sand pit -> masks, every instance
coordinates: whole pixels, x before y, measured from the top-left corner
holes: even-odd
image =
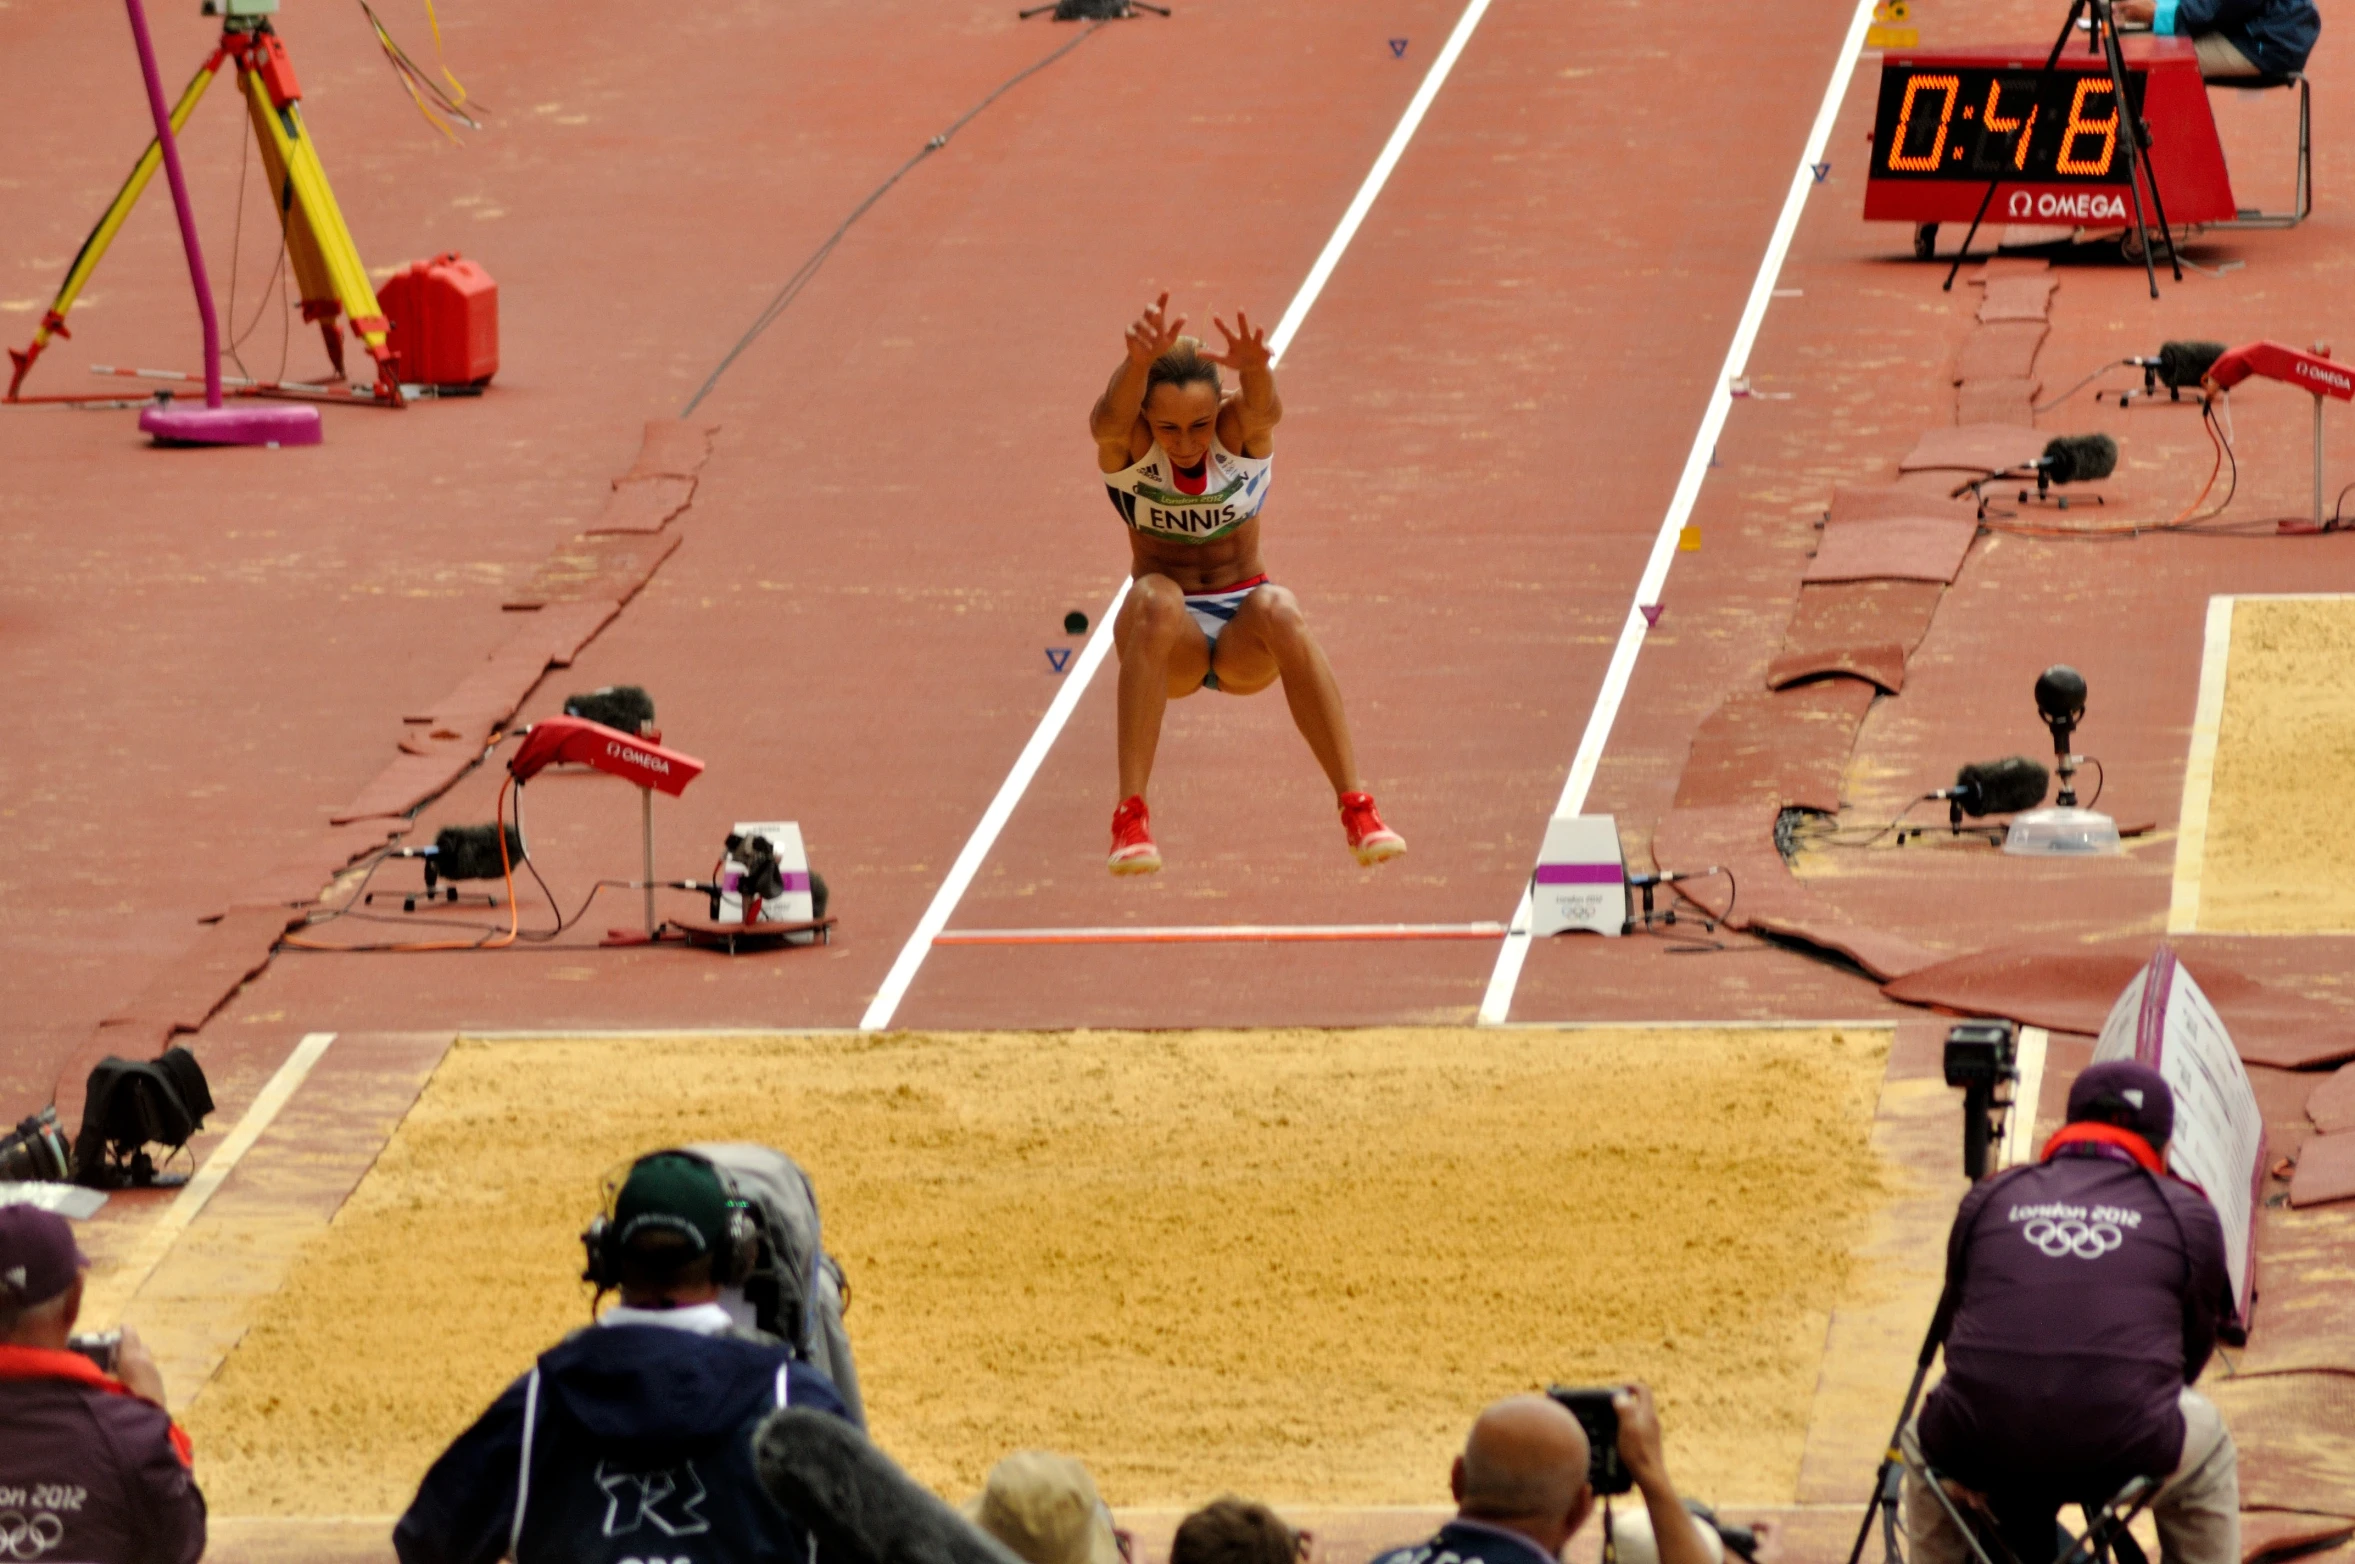
[[[643,1148],[701,1138],[752,1138],[793,1149],[811,1168],[854,1293],[849,1320],[878,1441],[940,1491],[962,1497],[1005,1450],[1048,1445],[1084,1456],[1115,1503],[1183,1503],[1232,1489],[1295,1502],[1437,1503],[1467,1415],[1488,1397],[1541,1383],[1642,1375],[1658,1387],[1685,1491],[1724,1501],[1790,1501],[1830,1312],[1874,1206],[1897,1180],[1866,1146],[1887,1034],[1825,1031],[1500,1032],[1437,1030],[459,1043],[328,1232],[303,1257],[194,1407],[190,1421],[216,1513],[384,1513],[401,1508],[430,1459],[536,1352],[588,1318],[576,1240],[603,1171]]]
[[[2355,932],[2355,815],[2344,806],[2344,779],[2355,770],[2355,597],[2314,599],[2243,598],[2234,605],[2230,656],[2209,812],[2199,917],[2202,930],[2271,933]]]

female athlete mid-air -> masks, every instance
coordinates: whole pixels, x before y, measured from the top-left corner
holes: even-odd
[[[1293,719],[1335,789],[1349,847],[1362,865],[1377,865],[1406,851],[1404,838],[1384,825],[1360,778],[1337,684],[1292,592],[1269,582],[1260,554],[1260,516],[1271,484],[1272,434],[1282,414],[1265,333],[1238,311],[1235,329],[1213,318],[1227,345],[1223,354],[1206,353],[1167,312],[1166,292],[1127,329],[1125,357],[1090,415],[1103,480],[1130,535],[1133,584],[1117,620],[1119,804],[1114,815],[1110,870],[1116,875],[1145,874],[1162,867],[1144,801],[1167,702],[1203,688],[1250,696],[1281,679]],[[1237,372],[1239,391],[1224,390],[1220,365]]]

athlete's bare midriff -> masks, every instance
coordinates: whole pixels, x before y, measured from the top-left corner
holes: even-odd
[[[1129,528],[1133,578],[1159,573],[1172,581],[1187,595],[1220,591],[1265,573],[1260,550],[1261,519],[1256,515],[1222,536],[1200,544],[1165,541]]]

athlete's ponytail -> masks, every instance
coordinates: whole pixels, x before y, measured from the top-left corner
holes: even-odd
[[[1149,401],[1155,389],[1164,385],[1182,386],[1193,383],[1206,383],[1217,393],[1224,392],[1218,364],[1201,353],[1201,342],[1192,336],[1180,336],[1173,347],[1156,358],[1148,371],[1145,397]]]

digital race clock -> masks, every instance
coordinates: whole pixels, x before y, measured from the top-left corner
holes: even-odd
[[[1865,218],[1918,223],[1968,222],[1991,182],[1997,187],[1986,213],[1988,222],[2131,227],[2134,218],[2127,125],[2139,113],[2152,128],[2149,162],[2173,225],[2230,220],[2236,213],[2195,50],[2186,39],[2130,39],[2124,106],[2100,56],[2073,47],[2050,72],[2041,68],[2049,48],[1890,53],[1884,60],[1870,152]]]

